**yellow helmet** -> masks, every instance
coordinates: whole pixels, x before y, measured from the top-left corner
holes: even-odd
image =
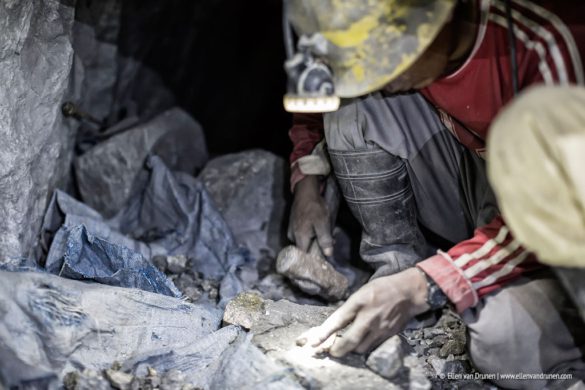
[[[299,45],[323,61],[331,68],[335,94],[342,97],[353,97],[363,95],[383,87],[411,66],[433,41],[443,26],[449,19],[457,0],[287,0],[286,9],[288,19],[299,37]]]

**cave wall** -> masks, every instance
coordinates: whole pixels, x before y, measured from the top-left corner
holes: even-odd
[[[118,52],[117,47],[121,10],[121,0],[17,0],[0,2],[0,243],[0,263],[19,258],[38,259],[43,254],[38,245],[38,234],[48,200],[56,188],[74,191],[71,171],[76,135],[81,123],[62,116],[61,105],[66,101],[71,101],[84,110],[99,118],[108,118],[115,105],[118,74]]]
[[[291,119],[282,108],[281,101],[286,79],[282,67],[284,57],[281,34],[280,1],[262,0],[251,3],[220,0],[168,0],[7,0],[0,2],[0,262],[10,259],[39,258],[42,252],[37,245],[39,230],[48,199],[55,188],[75,191],[71,165],[80,122],[62,117],[60,109],[63,102],[72,100],[80,108],[110,125],[131,116],[146,121],[170,107],[179,105],[203,125],[210,152],[215,155],[262,147],[285,157],[290,147],[286,132]]]
[[[74,2],[51,0],[0,1],[0,210],[0,262],[9,258],[28,257],[33,255],[41,220],[49,193],[57,186],[66,186],[73,149],[74,125],[64,120],[60,112],[60,105],[66,97],[74,97],[76,91],[72,84],[73,48]]]
[[[131,59],[144,65],[141,72],[152,71],[172,93],[177,104],[194,116],[203,125],[210,153],[215,155],[236,152],[253,148],[263,148],[286,158],[291,148],[287,133],[291,118],[282,108],[282,99],[286,85],[286,77],[283,67],[285,57],[282,33],[281,0],[236,1],[218,0],[167,0],[124,0],[122,10],[119,49],[122,58]],[[136,100],[143,96],[142,77],[131,78],[132,88],[117,92],[120,97],[134,94]]]

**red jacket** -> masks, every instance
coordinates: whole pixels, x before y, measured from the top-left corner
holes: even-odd
[[[478,0],[481,10],[476,42],[469,58],[456,72],[435,82],[420,91],[438,110],[445,125],[461,143],[483,157],[485,150],[485,142],[490,125],[496,115],[513,96],[504,0]],[[585,2],[580,0],[568,1],[544,1],[512,0],[512,12],[516,41],[519,87],[523,88],[536,84],[584,84],[582,56],[585,52]],[[456,245],[446,253],[441,252],[417,265],[434,279],[460,311],[475,305],[480,297],[496,289],[527,271],[539,266],[534,256],[528,252],[513,238],[501,217],[497,217],[490,223],[477,229],[473,237]],[[297,159],[310,153],[323,136],[323,122],[321,114],[295,114],[289,134],[294,146],[291,156],[292,171],[291,182],[292,188],[303,176],[294,163]]]

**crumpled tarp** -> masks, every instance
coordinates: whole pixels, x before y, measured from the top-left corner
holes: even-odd
[[[207,279],[222,280],[220,294],[223,303],[243,289],[241,280],[236,275],[239,267],[251,263],[245,249],[238,247],[229,228],[215,207],[204,186],[199,180],[181,172],[171,172],[158,156],[151,156],[137,185],[143,188],[114,218],[106,220],[100,214],[66,194],[58,191],[54,194],[44,220],[41,236],[44,247],[49,249],[45,265],[49,272],[73,279],[90,280],[114,286],[132,287],[173,296],[181,296],[176,288],[149,260],[156,255],[183,255],[190,259],[193,268]]]
[[[121,245],[113,244],[89,233],[84,225],[78,225],[70,229],[66,226],[59,231],[66,236],[64,252],[62,256],[53,256],[46,265],[47,271],[69,279],[89,280],[108,285],[138,288],[142,290],[176,297],[180,297],[181,293],[170,280],[139,253]]]
[[[148,366],[163,372],[175,369],[184,373],[187,382],[204,389],[287,389],[302,388],[287,369],[270,360],[250,342],[250,337],[241,328],[230,326],[220,329],[223,305],[254,279],[253,262],[244,248],[238,247],[229,228],[200,181],[184,173],[170,171],[158,156],[150,156],[137,184],[137,194],[113,219],[106,219],[86,205],[59,191],[54,194],[44,220],[41,236],[42,245],[48,253],[44,264],[37,266],[26,261],[9,263],[2,269],[20,272],[0,272],[0,384],[10,387],[60,388],[65,373],[87,369],[98,371],[108,368],[116,361],[120,362],[124,371],[144,376]],[[207,279],[221,280],[219,305],[207,299],[191,305],[178,298],[181,294],[170,280],[149,261],[156,255],[183,255],[189,258],[193,269]]]
[[[0,383],[7,387],[55,389],[61,387],[63,376],[69,371],[88,369],[97,371],[109,368],[114,361],[122,363],[123,370],[138,375],[144,375],[147,367],[153,367],[161,372],[176,369],[184,373],[188,382],[204,389],[287,389],[302,388],[283,367],[271,361],[250,343],[249,337],[239,327],[231,326],[218,330],[223,311],[208,304],[188,304],[179,299],[134,289],[107,286],[96,283],[84,283],[38,272],[0,272],[0,369]]]

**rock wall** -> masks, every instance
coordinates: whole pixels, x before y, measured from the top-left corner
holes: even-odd
[[[74,1],[59,0],[10,0],[0,2],[0,211],[0,263],[10,258],[34,256],[38,233],[48,197],[54,187],[66,185],[72,155],[75,124],[64,120],[60,112],[60,107],[64,99],[74,97],[75,90],[72,83],[73,49]]]
[[[252,6],[247,3],[226,6],[225,0],[163,2],[155,0],[0,0],[0,263],[13,258],[39,258],[41,252],[36,245],[41,220],[49,197],[55,188],[74,189],[71,171],[71,163],[77,140],[86,140],[96,127],[63,117],[60,110],[63,103],[69,101],[109,126],[125,121],[139,124],[178,104],[202,123],[206,136],[214,146],[214,154],[260,146],[275,151],[289,149],[286,128],[290,120],[282,110],[280,101],[285,72],[271,70],[281,68],[283,57],[279,18],[270,18],[267,25],[264,11],[280,16],[280,3],[264,0]],[[279,51],[266,50],[266,47],[278,47]],[[86,147],[78,147],[76,151],[86,151]],[[242,83],[241,74],[247,75]]]

